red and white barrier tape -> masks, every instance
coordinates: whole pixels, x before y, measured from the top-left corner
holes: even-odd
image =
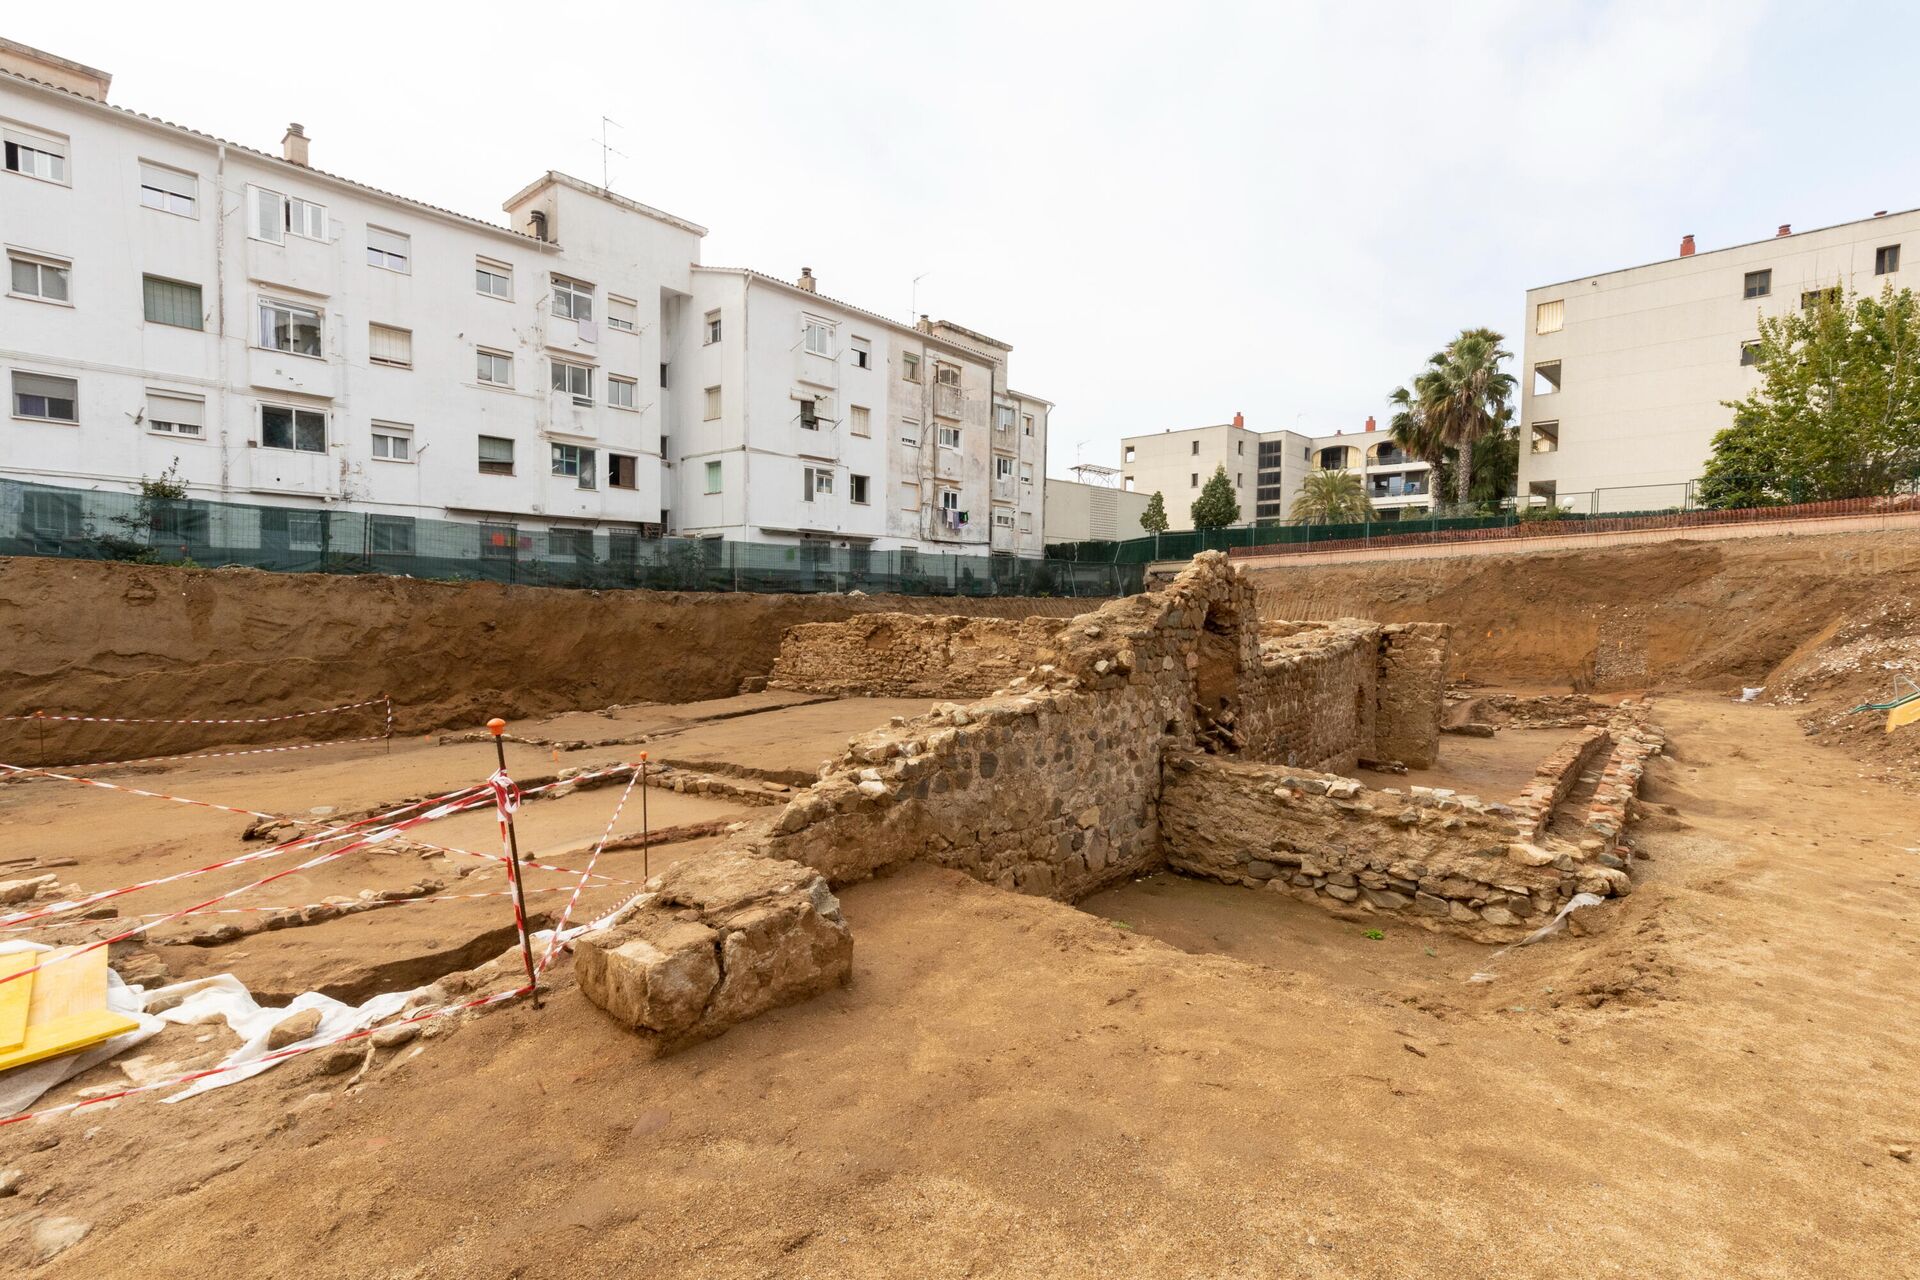
[[[240,718],[141,718],[37,713],[0,715],[0,721],[50,721],[114,724],[233,725],[274,723],[331,714],[384,704],[391,724],[392,699],[384,695],[368,700],[315,710],[268,717]]]
[[[635,785],[642,777],[645,767],[643,762],[634,766],[630,777],[599,838],[596,842],[571,896],[551,931],[548,945],[539,963],[536,973],[544,973],[552,962],[580,894],[593,874],[598,858],[611,837],[614,826]]]
[[[500,1004],[532,992],[531,984],[511,990],[477,998],[459,1004],[437,1008],[409,1017],[358,1030],[317,1044],[297,1046],[277,1051],[252,1060],[193,1071],[165,1080],[136,1085],[108,1094],[0,1119],[0,1127],[35,1120],[43,1119],[118,1100],[134,1095],[191,1083],[209,1077],[280,1060],[369,1037],[387,1028],[413,1024],[461,1012]]]
[[[361,737],[330,740],[321,742],[248,749],[129,758],[119,760],[75,762],[61,767],[72,768],[98,768],[157,762],[213,759],[310,750],[326,747],[388,740],[386,733]]]

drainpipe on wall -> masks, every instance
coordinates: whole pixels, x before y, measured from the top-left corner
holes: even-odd
[[[228,416],[229,356],[225,324],[226,302],[226,191],[224,179],[227,144],[221,140],[217,149],[215,194],[217,203],[215,212],[216,262],[215,318],[217,387],[216,394],[220,426],[220,466],[219,487],[223,496],[231,493],[230,466],[231,461]]]

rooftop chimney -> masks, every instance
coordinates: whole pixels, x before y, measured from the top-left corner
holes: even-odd
[[[1776,233],[1776,237],[1784,237],[1791,234],[1791,224],[1780,224]]]
[[[1880,211],[1876,211],[1873,216],[1877,218],[1886,216],[1887,212],[1885,209]]]
[[[1365,427],[1365,432],[1373,432],[1377,430],[1377,425],[1375,417],[1370,414],[1366,420]]]
[[[1236,428],[1244,429],[1244,415],[1237,410],[1233,418],[1233,426]]]
[[[1679,256],[1683,257],[1694,256],[1696,251],[1695,236],[1689,233],[1683,236],[1679,252]]]
[[[282,139],[283,157],[286,161],[304,167],[309,167],[309,140],[302,125],[298,123],[290,123]]]
[[[817,284],[809,267],[803,267],[796,283],[799,288],[811,293],[817,293]]]

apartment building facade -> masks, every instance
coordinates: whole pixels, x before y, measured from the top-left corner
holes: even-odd
[[[1836,288],[1876,295],[1885,284],[1911,288],[1902,246],[1912,240],[1920,252],[1920,211],[1905,211],[1796,234],[1785,224],[1769,239],[1703,252],[1688,235],[1673,259],[1534,288],[1526,293],[1521,408],[1520,493],[1533,505],[1556,503],[1585,511],[1620,511],[1679,505],[1711,455],[1711,438],[1733,420],[1724,402],[1741,400],[1759,384],[1753,360],[1760,316],[1787,313]]]
[[[1122,489],[1138,493],[1162,492],[1171,530],[1192,529],[1190,506],[1217,468],[1224,468],[1240,505],[1242,521],[1285,522],[1307,476],[1319,470],[1349,471],[1360,476],[1375,509],[1388,520],[1427,513],[1431,508],[1429,465],[1406,454],[1369,417],[1362,432],[1312,436],[1288,430],[1257,432],[1246,428],[1244,415],[1236,413],[1232,422],[1123,438],[1121,443]]]
[[[548,172],[506,200],[507,226],[455,213],[313,168],[304,129],[290,127],[276,156],[107,104],[105,73],[0,41],[0,238],[8,258],[8,292],[0,298],[0,370],[9,409],[0,441],[0,475],[57,486],[133,490],[144,480],[172,474],[192,496],[274,506],[246,536],[298,549],[312,533],[300,510],[365,510],[374,551],[409,553],[417,517],[472,523],[482,542],[530,554],[569,554],[582,530],[639,538],[671,533],[798,541],[835,533],[881,545],[1039,555],[1046,403],[1006,392],[1003,356],[895,322],[841,315],[831,356],[807,348],[812,330],[774,302],[797,289],[762,286],[754,315],[739,311],[740,343],[701,346],[702,322],[744,278],[699,267],[702,226],[559,173]],[[951,395],[927,386],[922,421],[937,450],[936,420],[959,426],[958,496],[945,497],[928,471],[929,502],[967,517],[905,513],[903,435],[882,364],[854,370],[858,326],[873,328],[874,360],[899,362],[916,346],[930,381],[959,364],[963,380]],[[706,493],[706,386],[740,412],[736,492]],[[834,448],[798,428],[798,388],[815,385],[850,406],[858,372],[869,435],[859,443],[833,403]],[[1003,491],[993,487],[1000,404],[1034,417]],[[854,474],[869,477],[873,524],[851,499]],[[32,517],[56,524],[73,517],[52,501]],[[757,319],[764,342],[749,353],[745,336]],[[1017,485],[1021,460],[1031,464],[1030,496]],[[803,489],[808,468],[834,474]]]

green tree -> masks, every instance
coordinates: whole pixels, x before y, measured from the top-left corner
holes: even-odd
[[[1465,329],[1442,350],[1433,354],[1409,387],[1398,388],[1388,397],[1394,410],[1389,423],[1391,437],[1412,455],[1437,465],[1453,450],[1456,500],[1463,508],[1472,502],[1475,444],[1510,422],[1515,379],[1501,367],[1512,358],[1501,335],[1489,328]]]
[[[1895,292],[1889,282],[1877,298],[1843,293],[1837,287],[1796,312],[1759,319],[1759,339],[1755,356],[1761,383],[1742,401],[1724,402],[1733,412],[1733,424],[1718,433],[1699,489],[1702,502],[1715,507],[1752,506],[1884,494],[1920,471],[1920,306],[1910,288]]]
[[[1374,519],[1374,511],[1360,476],[1352,471],[1315,471],[1304,480],[1299,494],[1290,507],[1290,517],[1294,522],[1314,524],[1357,523]]]
[[[1471,486],[1468,500],[1475,511],[1495,513],[1504,502],[1517,496],[1519,446],[1517,429],[1510,424],[1514,409],[1509,405],[1504,412],[1504,422],[1498,429],[1476,441],[1473,449]],[[1447,448],[1432,469],[1432,486],[1435,493],[1457,490],[1457,449]]]
[[[1193,526],[1197,531],[1224,528],[1240,521],[1241,510],[1223,464],[1219,464],[1213,476],[1204,485],[1200,495],[1192,504],[1190,510]]]
[[[1169,528],[1169,521],[1162,492],[1156,490],[1149,499],[1140,521],[1141,528],[1148,534],[1164,534]]]

